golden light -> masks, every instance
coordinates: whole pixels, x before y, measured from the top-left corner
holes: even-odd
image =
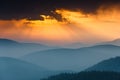
[[[97,14],[85,14],[81,11],[80,10],[76,11],[72,11],[63,9],[56,10],[56,13],[60,14],[64,20],[62,22],[58,21],[54,18],[50,16],[41,15],[44,19],[43,21],[39,20],[35,20],[31,21],[26,19],[18,20],[11,20],[5,21],[7,20],[1,20],[0,23],[0,37],[12,38],[17,40],[37,42],[40,42],[48,44],[59,45],[67,44],[72,43],[78,42],[89,43],[93,43],[108,40],[112,40],[120,37],[119,34],[120,36],[120,11],[115,7],[111,7],[105,10],[104,11],[101,7],[97,12]]]

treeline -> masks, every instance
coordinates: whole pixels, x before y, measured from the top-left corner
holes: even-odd
[[[120,73],[114,72],[106,72],[102,71],[104,72],[93,71],[91,72],[87,72],[73,73],[63,73],[59,75],[53,76],[50,77],[45,79],[40,79],[43,80],[120,80]]]

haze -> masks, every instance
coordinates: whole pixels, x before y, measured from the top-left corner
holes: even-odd
[[[28,20],[24,18],[24,19],[17,20],[11,19],[13,20],[0,20],[0,38],[6,38],[24,42],[31,42],[42,43],[50,45],[62,45],[76,43],[83,43],[92,44],[100,42],[109,41],[119,38],[120,27],[120,17],[119,12],[120,14],[119,7],[120,9],[119,5],[114,5],[110,6],[100,6],[96,13],[84,13],[79,9],[75,11],[64,9],[57,9],[52,13],[56,13],[61,15],[63,20],[59,21],[53,17],[48,15],[38,15],[41,16],[45,19],[43,20]]]

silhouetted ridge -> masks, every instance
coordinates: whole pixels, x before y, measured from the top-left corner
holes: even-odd
[[[120,80],[120,73],[114,72],[100,72],[95,71],[91,72],[87,72],[73,73],[64,73],[59,75],[53,76],[50,77],[46,79],[41,79],[44,80]]]

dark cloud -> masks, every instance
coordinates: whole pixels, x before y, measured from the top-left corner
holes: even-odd
[[[60,21],[62,20],[60,14],[54,13],[51,11],[56,11],[54,10],[62,8],[70,10],[75,10],[79,9],[83,11],[85,13],[95,13],[98,8],[102,5],[115,4],[120,3],[120,0],[0,0],[0,19],[6,20],[15,19],[21,19],[26,18],[30,20],[45,20],[39,15],[41,14],[48,15],[53,17]]]

